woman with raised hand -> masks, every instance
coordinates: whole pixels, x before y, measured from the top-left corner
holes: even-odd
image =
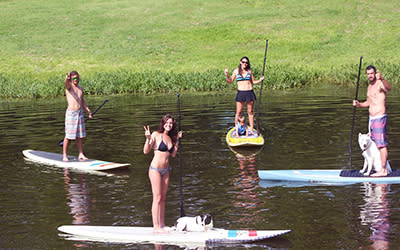
[[[144,126],[146,140],[143,149],[144,154],[148,154],[153,148],[154,152],[154,156],[149,167],[148,173],[151,184],[153,197],[152,208],[152,212],[153,228],[155,233],[168,233],[168,231],[164,229],[165,225],[165,203],[170,177],[170,173],[172,169],[169,163],[169,156],[175,157],[178,149],[178,139],[182,137],[182,131],[177,132],[176,122],[172,115],[167,114],[161,118],[159,129],[151,134],[149,126]]]
[[[239,115],[241,114],[245,105],[247,105],[247,110],[249,121],[250,129],[250,133],[253,134],[254,120],[254,111],[253,113],[254,102],[256,99],[253,89],[253,84],[257,84],[264,80],[264,75],[259,80],[255,80],[252,72],[250,62],[248,57],[245,56],[240,59],[240,62],[238,68],[234,69],[230,78],[228,75],[228,68],[225,69],[225,75],[227,82],[231,84],[236,80],[237,81],[238,89],[236,97],[236,106],[235,123],[235,127],[238,122]]]

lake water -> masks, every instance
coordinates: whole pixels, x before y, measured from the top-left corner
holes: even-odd
[[[183,192],[184,209],[187,215],[210,213],[214,218],[214,226],[229,229],[292,229],[291,233],[276,239],[246,245],[222,246],[217,249],[352,249],[381,247],[376,249],[400,249],[400,184],[386,185],[361,184],[338,186],[263,186],[258,177],[257,170],[278,169],[334,169],[349,168],[349,155],[348,150],[353,108],[351,104],[355,90],[335,88],[322,88],[313,90],[263,91],[260,118],[266,145],[259,150],[236,153],[229,149],[225,141],[226,132],[233,125],[234,109],[234,93],[218,95],[181,94],[182,128],[184,132],[182,142]],[[86,101],[93,111],[106,97],[110,101],[86,124],[88,136],[84,144],[85,153],[90,158],[131,163],[131,168],[108,175],[97,175],[35,164],[25,161],[20,151],[30,149],[62,153],[57,144],[63,137],[64,112],[66,107],[65,98],[30,100],[1,100],[0,105],[0,230],[0,248],[13,249],[182,249],[178,246],[145,244],[116,244],[68,240],[58,234],[57,226],[71,224],[137,226],[151,226],[151,207],[152,197],[147,171],[153,154],[143,155],[144,132],[143,125],[150,125],[152,130],[156,129],[163,114],[170,113],[177,115],[177,96],[172,94],[153,96],[130,96],[86,97]],[[393,92],[388,95],[388,128],[389,158],[393,167],[400,165],[400,127],[400,93]],[[166,223],[171,226],[180,215],[179,204],[180,199],[178,161],[176,157],[171,163],[173,170],[167,200]],[[356,140],[358,132],[367,132],[368,110],[357,109],[352,152],[353,168],[361,168],[363,161]],[[76,145],[72,142],[69,153],[76,154]],[[360,90],[361,101],[365,98],[365,88]]]

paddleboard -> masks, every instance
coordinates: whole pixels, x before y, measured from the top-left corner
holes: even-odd
[[[254,146],[260,146],[264,145],[264,139],[262,135],[258,135],[256,130],[254,128],[253,131],[253,135],[243,136],[234,136],[233,134],[235,131],[235,127],[232,127],[228,132],[226,136],[226,140],[227,144],[231,147]]]
[[[59,231],[68,234],[66,239],[122,243],[160,243],[184,245],[195,245],[200,246],[218,244],[229,244],[246,243],[258,241],[279,236],[290,232],[292,230],[238,230],[212,229],[205,232],[179,232],[171,229],[167,234],[159,234],[153,233],[153,227],[147,227],[115,226],[98,226],[76,225],[63,225],[58,228]]]
[[[331,184],[350,184],[366,182],[375,183],[383,183],[387,184],[396,183],[400,183],[400,169],[393,169],[393,172],[389,176],[385,177],[378,177],[364,176],[357,170],[343,170],[338,169],[334,170],[259,170],[258,173],[260,180],[274,181],[297,182],[301,182]]]
[[[64,168],[72,168],[87,171],[102,171],[115,169],[129,166],[129,163],[117,163],[99,160],[89,159],[84,161],[80,161],[77,157],[72,156],[68,156],[69,161],[65,163],[62,159],[62,154],[53,153],[49,152],[32,150],[23,150],[23,154],[28,160],[43,164],[48,165]]]

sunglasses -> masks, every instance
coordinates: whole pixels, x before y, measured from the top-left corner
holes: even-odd
[[[72,82],[73,81],[79,80],[79,78],[71,78]]]
[[[246,64],[248,64],[248,61],[241,61],[241,63]]]

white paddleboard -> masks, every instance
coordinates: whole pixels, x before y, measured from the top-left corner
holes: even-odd
[[[258,174],[261,180],[274,181],[281,181],[302,182],[328,184],[350,184],[366,182],[377,183],[384,183],[388,184],[395,183],[400,183],[400,170],[394,168],[392,173],[386,177],[378,177],[364,176],[357,170],[344,170],[336,169],[334,170],[259,170]]]
[[[131,165],[128,163],[117,163],[99,160],[89,159],[84,161],[80,161],[77,157],[72,156],[68,156],[69,160],[67,163],[62,160],[62,154],[53,153],[49,152],[32,150],[23,150],[23,155],[29,160],[43,164],[48,165],[65,168],[73,168],[85,171],[101,171],[114,169],[124,167]]]
[[[258,241],[279,236],[290,232],[292,230],[238,230],[212,229],[205,232],[179,232],[171,229],[169,233],[161,234],[153,233],[153,227],[147,227],[115,226],[98,226],[76,225],[65,225],[59,227],[58,230],[67,234],[67,239],[120,243],[159,243],[185,245],[194,245],[198,246],[222,244],[231,244],[246,243]]]

